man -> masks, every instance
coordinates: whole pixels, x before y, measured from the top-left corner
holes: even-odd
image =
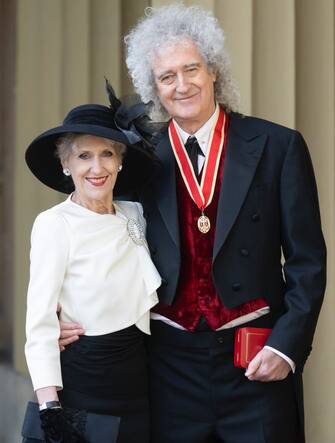
[[[237,114],[237,95],[231,79],[228,60],[223,44],[223,33],[214,17],[197,7],[173,5],[152,11],[126,38],[128,50],[127,64],[135,86],[144,102],[153,101],[153,117],[169,117],[169,127],[162,135],[156,149],[162,165],[153,181],[140,192],[147,220],[147,237],[153,259],[163,279],[159,294],[160,302],[152,312],[152,337],[149,342],[152,414],[152,443],[251,443],[255,442],[288,443],[301,441],[303,433],[303,415],[301,374],[310,349],[325,286],[325,247],[321,231],[315,179],[307,148],[301,134],[270,122]],[[265,346],[250,363],[246,371],[233,366],[234,335],[237,325],[273,328]],[[281,265],[281,252],[285,261]]]

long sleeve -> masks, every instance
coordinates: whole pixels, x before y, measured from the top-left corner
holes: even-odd
[[[319,312],[324,294],[326,275],[326,250],[321,229],[317,192],[313,170],[307,147],[303,139],[299,133],[294,133],[283,166],[281,180],[281,227],[282,245],[285,261],[283,269],[286,283],[284,294],[286,312],[278,320],[268,341],[267,345],[277,349],[292,359],[301,371],[309,354]]]
[[[30,260],[30,279],[27,300],[26,334],[27,338],[25,349],[26,358],[34,389],[50,386],[62,387],[62,383],[58,342],[59,334],[59,324],[56,312],[57,305],[60,295],[66,270],[69,251],[69,239],[67,233],[66,224],[62,217],[58,214],[47,211],[40,214],[36,219],[32,230]]]

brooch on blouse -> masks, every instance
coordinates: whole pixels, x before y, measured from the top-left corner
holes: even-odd
[[[133,219],[128,219],[127,225],[127,229],[130,237],[135,244],[138,245],[144,245],[145,243],[145,237],[143,227],[137,222]]]

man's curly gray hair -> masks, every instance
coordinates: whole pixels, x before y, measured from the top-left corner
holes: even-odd
[[[160,103],[156,91],[152,68],[155,52],[167,45],[189,39],[194,42],[205,61],[209,70],[216,73],[216,79],[214,87],[216,101],[222,104],[227,112],[238,110],[239,96],[237,89],[232,79],[229,57],[224,45],[224,33],[217,20],[212,14],[197,6],[188,7],[180,4],[175,4],[158,8],[146,8],[146,15],[125,38],[127,52],[126,63],[136,91],[144,103],[152,101],[154,105],[152,111],[152,118],[156,120],[164,120],[168,118],[167,113]]]

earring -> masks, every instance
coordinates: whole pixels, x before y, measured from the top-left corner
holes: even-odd
[[[121,171],[123,166],[121,165],[123,164],[119,165],[118,169],[119,173]]]
[[[70,176],[71,174],[70,170],[68,168],[64,168],[63,170],[63,174],[66,176]]]

